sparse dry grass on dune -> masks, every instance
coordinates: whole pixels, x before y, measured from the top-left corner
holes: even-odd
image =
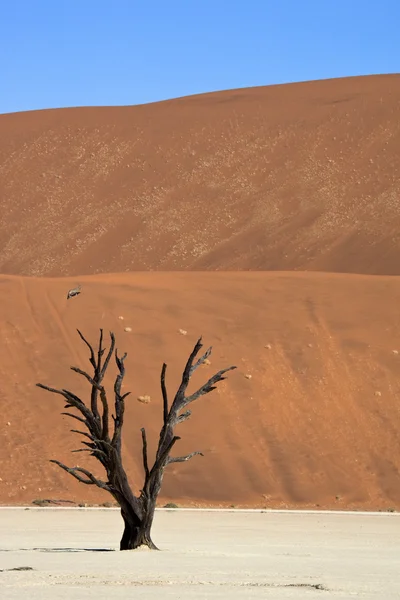
[[[192,418],[182,426],[178,452],[202,449],[206,455],[168,469],[161,502],[263,506],[400,508],[399,479],[400,382],[398,377],[400,356],[400,278],[394,277],[288,273],[141,273],[82,277],[83,292],[78,298],[66,301],[66,292],[77,280],[0,277],[2,355],[0,363],[2,451],[0,455],[0,502],[5,503],[31,502],[35,498],[63,498],[92,502],[109,500],[106,494],[79,484],[47,461],[54,457],[71,464],[85,464],[85,455],[69,454],[79,441],[69,430],[73,424],[60,415],[63,401],[34,387],[36,382],[65,386],[83,393],[88,387],[68,368],[71,364],[87,366],[87,351],[74,331],[77,326],[95,341],[99,326],[116,332],[119,349],[128,351],[126,389],[132,390],[123,446],[129,474],[137,486],[143,481],[140,454],[140,427],[146,425],[153,447],[161,422],[161,401],[158,382],[162,361],[168,362],[168,386],[171,394],[176,387],[182,367],[199,333],[214,349],[210,365],[195,376],[197,382],[212,370],[235,363],[239,367],[219,389],[195,405]],[[139,395],[150,395],[150,404],[136,401]]]
[[[400,109],[400,75],[388,75],[323,81],[213,93],[136,107],[80,108],[0,115],[0,273],[55,276],[143,270],[310,270],[380,274],[400,274],[398,257],[400,245],[399,181]]]

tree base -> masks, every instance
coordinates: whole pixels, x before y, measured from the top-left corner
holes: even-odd
[[[134,550],[142,546],[145,546],[152,550],[159,550],[151,538],[150,532],[154,514],[154,506],[152,509],[145,514],[146,518],[142,520],[139,519],[132,509],[127,514],[127,511],[121,511],[125,525],[123,535],[120,542],[120,551],[129,550]]]
[[[154,544],[152,540],[147,538],[143,539],[135,538],[137,539],[133,539],[127,540],[121,539],[120,546],[120,551],[135,550],[141,547],[147,547],[152,550],[159,550],[159,548]]]

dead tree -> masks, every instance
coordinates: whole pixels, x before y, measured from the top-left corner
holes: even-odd
[[[133,494],[123,464],[121,449],[121,441],[125,409],[125,401],[130,392],[122,393],[121,389],[125,373],[124,361],[127,355],[119,356],[115,346],[115,335],[110,331],[111,343],[107,353],[103,345],[103,331],[101,328],[97,352],[78,329],[78,334],[90,351],[90,360],[93,370],[92,375],[76,367],[70,367],[73,371],[83,376],[91,385],[90,402],[86,403],[75,394],[65,389],[57,389],[38,383],[38,387],[64,397],[66,401],[65,409],[77,409],[78,414],[67,412],[60,413],[79,421],[88,431],[70,430],[85,437],[82,443],[87,447],[72,452],[87,451],[100,462],[107,474],[104,481],[95,476],[88,470],[79,466],[69,467],[56,460],[50,460],[81,482],[88,485],[94,485],[110,493],[119,504],[124,522],[124,530],[120,545],[120,550],[130,550],[145,545],[152,549],[157,549],[151,538],[151,529],[158,495],[160,491],[165,468],[170,464],[187,461],[202,452],[195,451],[185,456],[172,457],[170,452],[180,438],[174,434],[175,427],[190,417],[191,412],[187,407],[194,401],[215,389],[217,383],[225,379],[224,374],[237,367],[232,366],[218,372],[192,394],[186,395],[190,379],[195,370],[206,362],[211,353],[211,346],[201,357],[195,360],[202,346],[201,338],[197,341],[184,369],[180,385],[170,406],[165,382],[167,365],[163,364],[161,372],[161,388],[163,403],[163,423],[160,433],[158,445],[153,465],[149,466],[146,432],[142,427],[142,451],[144,474],[144,482],[139,497]],[[114,384],[114,413],[110,422],[110,408],[106,390],[102,382],[114,353],[118,372]]]

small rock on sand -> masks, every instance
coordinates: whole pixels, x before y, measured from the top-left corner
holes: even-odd
[[[146,403],[144,404],[150,403],[151,399],[149,395],[140,395],[142,396],[138,396],[137,400],[142,403]]]

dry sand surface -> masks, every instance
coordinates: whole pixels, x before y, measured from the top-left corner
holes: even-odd
[[[380,274],[400,274],[400,217],[399,210],[400,178],[400,75],[340,79],[220,92],[135,107],[76,108],[0,115],[0,272],[9,274],[58,276],[141,270],[310,270]]]
[[[88,464],[85,455],[69,453],[80,445],[78,436],[68,431],[75,424],[61,415],[63,400],[35,387],[37,381],[87,394],[87,384],[68,369],[71,364],[88,367],[88,353],[75,331],[76,326],[95,341],[99,326],[115,331],[119,350],[128,352],[125,389],[133,392],[128,402],[123,452],[134,490],[140,489],[143,479],[139,427],[146,426],[153,451],[161,423],[160,369],[164,359],[168,365],[167,384],[171,394],[176,390],[183,365],[199,334],[203,334],[205,343],[214,345],[211,364],[197,371],[193,386],[221,368],[235,363],[238,367],[218,389],[195,404],[191,420],[179,426],[178,454],[201,449],[206,456],[168,467],[160,502],[175,501],[182,505],[238,505],[243,506],[366,508],[379,509],[400,508],[399,470],[400,392],[400,279],[395,277],[291,273],[141,273],[80,278],[82,295],[66,301],[66,291],[76,280],[0,277],[2,358],[0,362],[2,446],[0,456],[0,501],[4,504],[26,502],[40,498],[67,499],[79,502],[103,502],[111,499],[105,492],[82,485],[47,461],[54,457],[71,465]],[[136,401],[139,395],[150,395],[149,405]]]
[[[53,457],[72,465],[90,465],[86,455],[69,453],[80,441],[70,430],[72,422],[61,416],[63,402],[35,387],[37,381],[87,394],[87,387],[68,366],[88,367],[88,353],[74,330],[78,327],[94,342],[100,327],[116,332],[119,350],[128,352],[125,390],[131,390],[123,442],[126,465],[135,493],[142,487],[140,428],[146,425],[152,453],[161,424],[159,377],[162,361],[168,362],[168,387],[172,396],[186,360],[199,335],[215,347],[210,364],[197,371],[193,385],[232,363],[238,367],[220,387],[195,405],[192,419],[180,426],[177,452],[204,451],[189,463],[169,466],[159,502],[174,501],[187,506],[229,506],[400,509],[400,204],[400,75],[341,79],[207,94],[144,106],[48,110],[0,116],[0,504],[29,503],[40,498],[98,504],[111,499],[100,490],[81,485],[48,461]],[[67,289],[82,283],[82,295],[66,301]],[[137,402],[138,396],[150,396],[150,403]]]
[[[95,598],[99,599],[137,597],[157,600],[161,598],[188,599],[250,599],[254,598],[289,599],[325,598],[332,599],[394,600],[400,597],[400,578],[398,564],[400,549],[400,516],[383,514],[321,514],[169,511],[156,513],[153,536],[162,551],[141,550],[121,553],[117,551],[122,522],[119,512],[114,510],[2,509],[0,513],[0,583],[2,600],[21,600],[28,597],[32,600],[77,599]],[[18,571],[23,566],[33,570]]]

